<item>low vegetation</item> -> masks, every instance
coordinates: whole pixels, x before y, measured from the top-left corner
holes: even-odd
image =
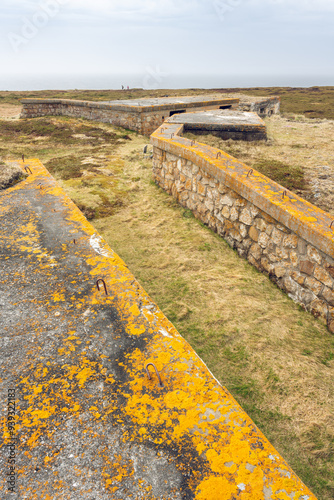
[[[108,125],[62,117],[19,121],[0,121],[0,155],[4,158],[39,157],[111,246],[125,261],[138,280],[205,362],[214,374],[230,391],[272,443],[320,500],[332,500],[334,496],[334,339],[323,324],[302,310],[264,276],[239,257],[224,241],[194,218],[191,212],[182,208],[152,181],[151,160],[143,155],[143,147],[149,141],[138,134]],[[312,121],[308,119],[271,117],[267,122],[270,139],[268,143],[243,144],[229,141],[219,146],[251,165],[272,172],[274,167],[283,180],[294,183],[288,188],[311,194],[309,171],[316,158],[322,164],[331,162],[332,146],[325,136],[332,126],[331,122]],[[206,136],[202,141],[220,141]]]
[[[67,90],[19,91],[15,92],[9,91],[0,91],[0,104],[19,104],[22,98],[57,98],[91,100],[92,101],[97,100],[101,101],[119,99],[131,99],[145,97],[155,97],[187,95],[201,95],[211,93],[223,94],[228,93],[240,93],[252,96],[281,96],[282,114],[303,115],[309,118],[334,119],[334,87],[327,87],[322,87],[300,88],[278,87],[237,88],[223,89],[182,89],[181,91],[177,89],[164,89],[147,91],[142,89],[120,90]]]

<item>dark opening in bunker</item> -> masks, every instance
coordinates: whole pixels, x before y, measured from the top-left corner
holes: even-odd
[[[232,105],[222,105],[224,106],[220,106],[219,109],[231,109],[232,107]]]
[[[172,115],[184,113],[187,111],[185,110],[177,110],[173,111],[170,111],[170,115],[168,116],[174,116]]]

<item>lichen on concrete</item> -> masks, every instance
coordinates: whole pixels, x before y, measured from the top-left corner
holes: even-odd
[[[0,265],[0,306],[2,315],[1,344],[1,390],[4,395],[10,389],[16,389],[17,486],[16,497],[7,493],[5,480],[0,483],[1,499],[16,498],[29,500],[68,499],[99,500],[118,499],[173,500],[183,499],[220,500],[315,499],[224,387],[219,384],[199,358],[140,286],[121,259],[107,245],[39,162],[32,160],[27,163],[32,173],[25,181],[0,195],[0,225],[2,229],[2,247]],[[1,405],[1,419],[3,442],[0,446],[0,470],[6,471],[10,435],[6,418],[6,402],[3,398]],[[149,379],[145,370],[146,363],[154,363],[162,378],[163,387],[159,387],[155,374]],[[99,291],[96,283],[99,278],[105,279],[107,296],[102,285]]]

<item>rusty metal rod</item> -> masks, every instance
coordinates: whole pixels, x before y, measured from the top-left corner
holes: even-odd
[[[32,174],[32,172],[29,166],[25,166],[24,168],[26,172],[30,172],[28,173]]]
[[[250,177],[253,173],[253,169],[250,169],[247,174],[247,177]]]
[[[152,366],[154,369],[156,373],[157,377],[159,381],[159,387],[164,387],[161,377],[159,372],[154,364],[150,362],[151,363],[146,364],[145,368],[146,370],[147,375],[150,381],[152,378],[152,377],[148,369],[149,366]]]
[[[96,285],[99,292],[100,290],[100,283],[102,283],[104,287],[105,292],[105,296],[106,294],[108,297],[108,293],[105,281],[101,278],[97,280]]]

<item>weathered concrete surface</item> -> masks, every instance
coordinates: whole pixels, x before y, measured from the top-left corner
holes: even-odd
[[[121,260],[105,243],[38,161],[28,161],[33,175],[16,186],[0,193],[1,258],[0,262],[1,372],[1,421],[4,440],[0,448],[1,499],[85,499],[89,500],[130,499],[266,500],[271,499],[315,500],[315,498],[296,476],[225,389],[214,379],[203,363],[150,299]],[[15,443],[15,493],[8,493],[6,479],[10,443]],[[149,380],[144,369],[147,362],[154,362],[162,376],[163,388],[159,387],[155,375]],[[8,419],[7,398],[15,390],[15,425]],[[99,277],[105,280],[109,295],[97,290],[96,281]]]
[[[55,104],[71,104],[84,107],[90,107],[111,108],[115,110],[128,110],[130,109],[136,112],[145,112],[164,109],[169,110],[175,110],[184,108],[203,107],[217,105],[224,105],[233,107],[237,106],[239,102],[239,98],[231,98],[214,95],[188,96],[157,98],[150,98],[104,101],[95,102],[91,101],[86,101],[62,99],[34,99],[28,98],[22,100],[23,105],[36,103]]]
[[[165,121],[169,123],[184,124],[184,131],[191,131],[194,133],[208,133],[219,136],[225,140],[229,139],[250,141],[255,140],[265,140],[267,137],[266,130],[266,126],[263,120],[255,113],[239,111],[223,110],[211,110],[213,111],[179,114],[174,115]]]

